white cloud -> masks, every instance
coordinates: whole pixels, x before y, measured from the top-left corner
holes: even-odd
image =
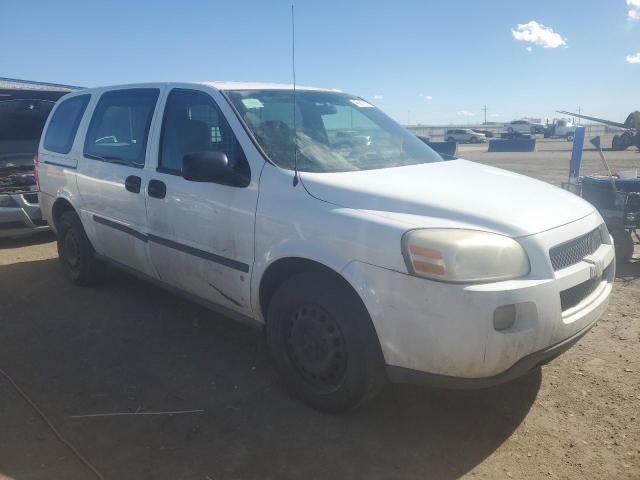
[[[529,53],[530,52],[532,51],[532,47],[531,46],[527,46],[526,49]]]
[[[420,93],[419,96],[419,97],[423,98],[428,101],[432,100],[433,98],[432,96],[423,94],[424,93]]]
[[[378,94],[379,95],[374,95],[374,99],[383,99],[383,96]]]
[[[475,116],[475,113],[464,110],[461,110],[455,113],[460,116],[470,117]]]
[[[525,24],[518,24],[516,28],[511,30],[513,37],[517,40],[532,43],[547,48],[557,48],[563,46],[567,47],[566,40],[559,34],[553,31],[553,29],[545,26],[533,20]]]
[[[505,116],[503,114],[499,113],[495,113],[488,115],[493,118]]]
[[[628,12],[628,18],[632,20],[640,20],[640,0],[626,0],[627,5],[629,9]]]
[[[640,64],[640,52],[637,53],[633,55],[628,55],[626,56],[626,60],[628,63],[635,64]]]

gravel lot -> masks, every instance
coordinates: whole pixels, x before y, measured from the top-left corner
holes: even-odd
[[[480,391],[456,392],[406,386],[389,386],[380,397],[355,413],[343,416],[322,415],[301,405],[284,393],[266,356],[260,334],[120,272],[98,287],[83,289],[68,284],[62,276],[52,236],[45,235],[33,240],[0,242],[0,366],[41,408],[63,435],[108,479],[330,479],[575,478],[640,478],[640,261],[620,267],[608,313],[578,345],[548,365],[512,383]],[[4,377],[0,376],[0,479],[86,479],[97,478],[58,439]],[[516,171],[557,184],[567,177],[570,144],[562,141],[541,141],[537,152],[522,154],[487,154],[484,146],[461,146],[459,153],[466,158]],[[640,168],[640,152],[606,152],[614,169]],[[95,413],[157,412],[178,410],[205,410],[187,414],[72,418]],[[595,151],[586,151],[584,172],[602,170]]]

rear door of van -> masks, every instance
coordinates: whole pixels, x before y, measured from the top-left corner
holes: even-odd
[[[147,144],[161,91],[157,86],[105,90],[93,100],[93,110],[85,132],[81,159],[78,164],[78,189],[82,198],[82,215],[85,228],[97,251],[120,264],[156,278],[157,274],[148,255],[147,242],[147,225],[145,189],[150,177],[148,166]]]

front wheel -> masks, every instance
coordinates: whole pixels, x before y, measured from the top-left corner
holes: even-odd
[[[574,134],[570,133],[566,136],[567,141],[572,142],[574,139]]]
[[[479,143],[479,139],[477,137],[473,137],[470,139],[470,143],[475,144]]]
[[[373,397],[382,387],[386,380],[383,357],[377,336],[367,311],[356,293],[346,284],[329,273],[322,271],[310,271],[295,275],[283,283],[270,301],[267,314],[267,343],[278,373],[293,393],[307,404],[319,410],[331,412],[339,412],[354,409]]]

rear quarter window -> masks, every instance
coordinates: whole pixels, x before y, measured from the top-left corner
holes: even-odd
[[[62,101],[55,110],[45,133],[43,145],[46,150],[58,153],[67,154],[71,150],[79,124],[85,111],[90,98],[89,94],[84,95],[79,95]]]

